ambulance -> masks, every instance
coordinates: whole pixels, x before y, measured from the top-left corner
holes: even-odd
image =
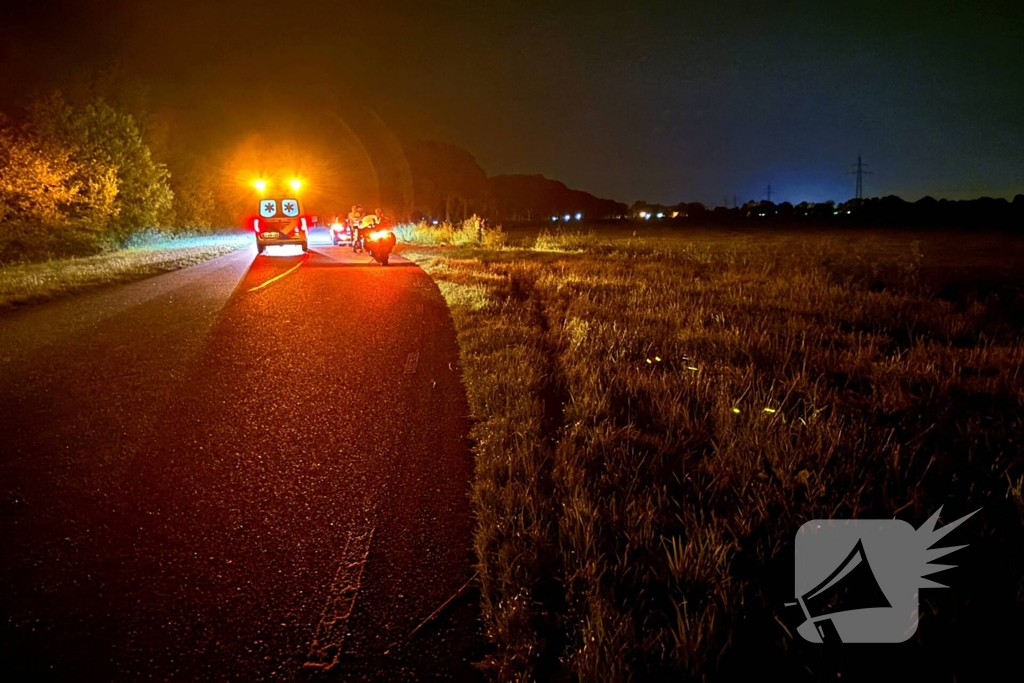
[[[258,180],[253,183],[262,196],[259,200],[258,215],[252,220],[258,254],[263,254],[267,246],[284,245],[299,245],[304,253],[308,251],[308,231],[311,226],[311,219],[304,214],[299,194],[301,187],[301,180],[291,180],[287,190],[268,191],[268,181]]]

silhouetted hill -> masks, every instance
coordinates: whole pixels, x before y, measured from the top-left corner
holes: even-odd
[[[581,213],[586,220],[595,220],[622,217],[627,214],[627,204],[597,197],[586,192],[571,189],[561,182],[549,179],[541,175],[501,175],[488,178],[498,220],[511,221],[535,221],[548,219],[552,216]]]

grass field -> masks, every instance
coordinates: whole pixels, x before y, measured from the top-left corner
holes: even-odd
[[[885,659],[890,673],[962,678],[982,664],[1003,661],[1020,637],[1024,603],[1024,462],[1021,443],[1024,398],[1024,246],[1003,236],[861,232],[592,230],[574,234],[514,232],[480,246],[402,247],[431,273],[451,305],[474,422],[477,464],[473,492],[483,618],[495,651],[485,664],[497,680],[722,680],[774,672],[799,680],[856,675]],[[816,518],[901,518],[918,527],[942,505],[940,525],[982,507],[954,540],[972,546],[944,561],[960,566],[932,578],[954,587],[921,591],[921,625],[911,644],[863,647],[852,659],[803,642],[795,633],[803,615],[783,605],[793,599],[793,535],[803,522]],[[998,632],[977,633],[980,623],[1008,624]]]

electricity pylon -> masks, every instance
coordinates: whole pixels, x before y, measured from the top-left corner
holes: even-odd
[[[863,164],[860,154],[858,156],[857,162],[854,168],[849,174],[856,174],[856,189],[855,191],[856,199],[860,200],[863,199],[863,175],[868,175],[873,173],[870,171],[866,170],[866,165]]]

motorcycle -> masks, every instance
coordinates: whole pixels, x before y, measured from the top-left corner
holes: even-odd
[[[389,261],[389,257],[393,249],[397,242],[397,238],[392,230],[384,228],[370,231],[365,236],[363,241],[366,252],[376,261],[383,266],[387,266]]]

